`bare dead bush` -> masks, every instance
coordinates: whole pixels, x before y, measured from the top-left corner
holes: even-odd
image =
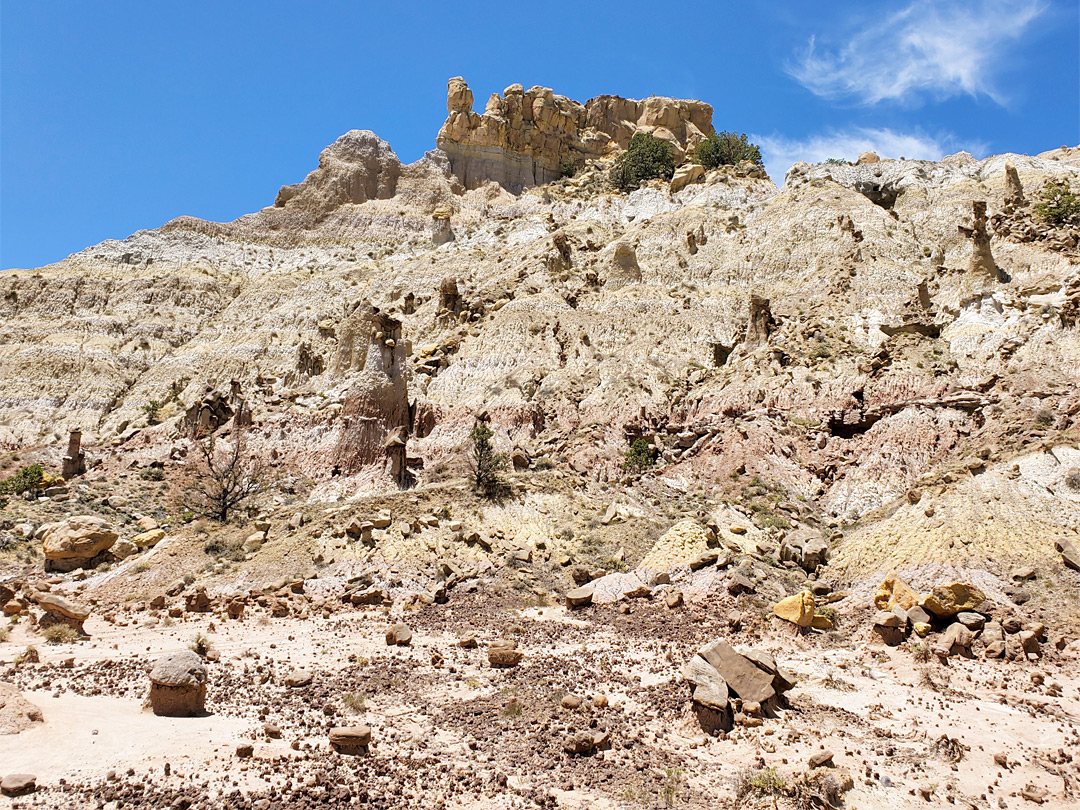
[[[221,522],[227,522],[230,513],[250,499],[266,491],[270,477],[263,463],[248,451],[247,429],[235,426],[230,442],[221,440],[211,432],[198,435],[193,439],[193,445],[185,470],[186,478],[183,493],[184,504],[194,512],[211,517]]]

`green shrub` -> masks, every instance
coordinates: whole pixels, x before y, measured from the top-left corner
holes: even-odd
[[[23,468],[13,476],[0,483],[0,494],[18,495],[39,485],[45,480],[44,469],[39,465],[35,464]]]
[[[749,778],[750,787],[761,795],[768,796],[781,794],[786,791],[787,786],[786,781],[777,771],[775,767],[769,767],[760,770]]]
[[[147,421],[148,425],[153,425],[158,423],[159,415],[162,405],[160,401],[151,399],[147,404],[141,406],[141,408],[147,416]]]
[[[1055,225],[1080,224],[1080,199],[1073,191],[1067,182],[1056,182],[1052,181],[1047,183],[1039,193],[1041,200],[1035,206],[1036,213],[1043,220]]]
[[[622,469],[634,472],[641,472],[654,465],[656,458],[656,450],[650,447],[648,442],[644,438],[639,438],[634,441],[627,452],[622,465]]]
[[[583,165],[573,158],[569,157],[561,162],[560,167],[560,173],[561,177],[573,177],[579,172]]]
[[[610,173],[610,180],[617,189],[627,192],[637,189],[642,181],[658,178],[670,179],[674,173],[675,163],[671,145],[665,141],[647,133],[638,133],[631,138],[626,151],[618,157]]]
[[[159,467],[147,467],[138,473],[143,480],[160,482],[164,480],[165,476],[164,470]]]
[[[758,166],[763,166],[763,160],[758,146],[749,142],[746,135],[727,131],[711,134],[696,147],[690,159],[707,169],[711,169],[724,165],[736,165],[744,160],[748,160]]]

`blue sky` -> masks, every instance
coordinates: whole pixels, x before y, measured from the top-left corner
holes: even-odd
[[[1080,14],[1076,0],[901,0],[894,3],[791,0],[689,3],[495,3],[227,2],[3,0],[0,6],[0,268],[33,267],[52,262],[93,243],[158,226],[180,214],[224,221],[271,204],[280,185],[299,181],[316,166],[319,151],[347,129],[372,129],[409,162],[431,147],[445,115],[445,79],[464,75],[481,110],[488,95],[516,82],[543,85],[581,101],[604,92],[638,98],[652,94],[702,99],[714,105],[716,128],[749,132],[764,148],[768,169],[777,182],[794,159],[854,158],[863,149],[875,148],[884,156],[934,158],[965,148],[978,156],[1007,151],[1035,153],[1080,141]]]

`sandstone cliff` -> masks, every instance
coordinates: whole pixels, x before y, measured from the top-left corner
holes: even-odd
[[[653,97],[641,101],[601,95],[582,104],[555,93],[551,89],[535,86],[526,90],[518,83],[489,98],[483,114],[473,112],[473,95],[463,79],[457,76],[448,82],[447,119],[437,137],[438,148],[449,156],[453,173],[468,188],[476,188],[491,180],[514,192],[560,179],[567,170],[625,147],[636,132],[648,132],[673,144],[679,163],[689,149],[712,131],[712,107],[702,102]]]

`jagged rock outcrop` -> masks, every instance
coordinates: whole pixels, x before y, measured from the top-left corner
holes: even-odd
[[[438,148],[449,156],[453,172],[469,190],[494,181],[513,192],[559,179],[568,165],[578,165],[625,147],[636,132],[649,132],[672,143],[679,158],[712,130],[712,107],[704,102],[653,97],[641,101],[602,95],[583,104],[553,93],[552,89],[535,86],[526,90],[518,83],[489,98],[483,115],[472,111],[473,96],[464,80],[457,76],[448,82],[447,119],[437,137]]]
[[[389,476],[400,483],[405,483],[404,450],[410,417],[405,367],[406,347],[402,340],[400,321],[363,301],[352,306],[337,329],[338,349],[334,365],[334,373],[351,380],[342,411],[345,428],[335,450],[336,467],[343,473],[354,473],[368,466],[382,466]]]
[[[341,205],[347,203],[363,203],[370,200],[388,199],[394,196],[402,165],[390,145],[368,130],[352,130],[340,137],[320,154],[319,167],[298,184],[283,186],[278,192],[274,205],[278,208],[300,209],[310,214],[317,220]]]
[[[1006,163],[1004,167],[1006,183],[1006,189],[1004,202],[1006,209],[1018,208],[1025,205],[1026,201],[1022,184],[1015,166],[1011,163]]]
[[[991,290],[993,283],[1000,281],[1000,270],[991,252],[990,237],[987,226],[987,206],[986,201],[972,201],[973,217],[972,227],[958,225],[959,232],[968,237],[972,243],[972,251],[968,267],[966,291],[969,295],[979,295]]]

